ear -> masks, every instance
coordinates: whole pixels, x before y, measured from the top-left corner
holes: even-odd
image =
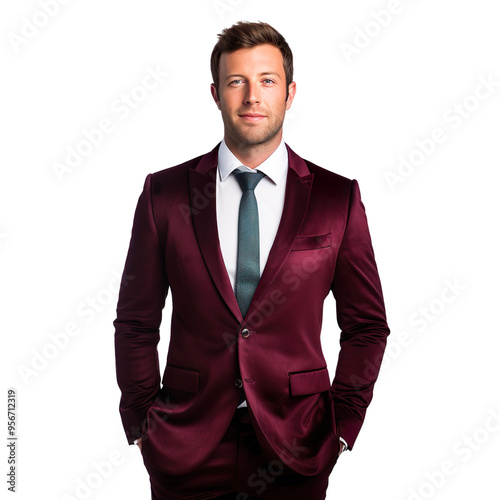
[[[289,110],[294,99],[296,92],[296,84],[295,82],[291,82],[288,88],[288,97],[286,103],[286,110]]]
[[[214,100],[219,110],[221,109],[220,106],[220,102],[217,94],[217,90],[214,84],[212,82],[211,87],[211,93]]]

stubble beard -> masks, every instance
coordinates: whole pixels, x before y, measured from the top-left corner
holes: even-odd
[[[258,130],[256,126],[254,131],[252,126],[247,127],[239,126],[234,123],[234,121],[228,118],[223,115],[223,120],[225,128],[238,143],[243,146],[254,146],[266,143],[275,138],[279,133],[282,128],[284,120],[284,113],[282,117],[272,120],[267,127]],[[269,116],[265,119],[269,120]]]

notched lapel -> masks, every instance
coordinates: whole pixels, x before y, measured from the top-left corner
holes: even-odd
[[[220,294],[238,321],[242,324],[243,320],[223,259],[218,234],[216,211],[216,190],[217,156],[220,143],[211,152],[203,156],[197,166],[189,170],[189,184],[190,204],[194,230],[200,250],[208,270]],[[262,300],[286,259],[298,234],[306,213],[314,176],[307,167],[303,159],[296,155],[287,145],[289,164],[285,192],[284,206],[278,229],[265,266],[246,316],[250,317],[258,302]]]
[[[254,310],[273,284],[272,290],[279,290],[281,286],[277,283],[273,283],[285,261],[293,245],[298,234],[306,213],[313,182],[314,173],[304,173],[309,171],[304,161],[292,152],[289,148],[289,168],[287,178],[283,211],[279,226],[265,266],[247,313],[248,318]]]
[[[223,299],[240,323],[243,319],[224,263],[219,241],[216,211],[216,191],[217,155],[220,142],[211,152],[203,156],[197,166],[189,171],[189,186],[190,204],[194,231],[203,258],[212,279]]]

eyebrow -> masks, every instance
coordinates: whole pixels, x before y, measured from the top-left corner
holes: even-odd
[[[279,73],[266,71],[259,74],[258,76],[271,75],[273,75],[279,78],[281,78],[282,77],[278,74]],[[225,79],[225,81],[230,78],[238,77],[245,78],[243,75],[239,74],[230,74],[232,75],[228,75]]]

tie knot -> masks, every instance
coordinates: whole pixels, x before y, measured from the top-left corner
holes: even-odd
[[[254,190],[260,181],[265,175],[264,173],[260,172],[251,172],[247,171],[247,172],[236,169],[234,173],[243,191]]]

